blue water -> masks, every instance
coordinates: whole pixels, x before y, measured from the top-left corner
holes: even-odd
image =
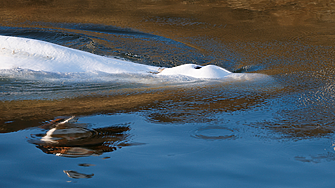
[[[291,139],[277,139],[282,135],[270,131],[248,126],[251,116],[256,117],[258,113],[230,114],[232,115],[216,114],[225,121],[214,123],[181,123],[167,124],[150,122],[140,113],[100,115],[81,117],[75,123],[84,124],[91,129],[118,125],[129,126],[130,128],[125,139],[118,142],[128,143],[129,146],[119,146],[116,150],[95,156],[74,158],[64,157],[44,153],[28,142],[32,133],[44,132],[37,128],[33,128],[13,133],[2,134],[0,140],[3,153],[1,159],[2,169],[1,174],[3,187],[60,187],[89,187],[96,186],[100,187],[112,185],[118,187],[132,187],[136,185],[140,187],[204,187],[209,185],[213,187],[312,187],[316,186],[331,187],[333,182],[334,152],[333,137],[305,139],[292,141]],[[90,176],[77,179],[69,178],[64,172],[69,170]],[[233,121],[242,115],[246,118]],[[264,117],[261,113],[258,117]],[[89,164],[86,168],[83,164]]]

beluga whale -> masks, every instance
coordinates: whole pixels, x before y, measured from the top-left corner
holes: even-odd
[[[224,79],[228,78],[233,79],[251,79],[255,78],[255,74],[245,73],[233,73],[221,67],[214,65],[210,65],[202,66],[194,64],[185,64],[170,68],[145,65],[111,57],[102,56],[79,50],[66,47],[52,43],[34,39],[10,36],[0,36],[0,71],[15,69],[19,69],[57,73],[94,73],[125,74],[132,74],[153,75],[157,77],[161,77],[168,76],[168,77],[179,76],[189,77],[199,79]]]

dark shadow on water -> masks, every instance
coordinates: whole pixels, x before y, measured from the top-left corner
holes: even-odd
[[[114,151],[123,147],[135,145],[136,144],[129,143],[129,133],[130,127],[127,125],[119,125],[107,127],[99,128],[92,129],[88,128],[86,124],[82,124],[76,123],[74,116],[70,117],[59,117],[41,126],[41,128],[47,130],[45,134],[39,134],[31,135],[29,142],[33,144],[42,151],[47,154],[53,154],[58,156],[75,158],[80,157],[95,156],[100,155],[106,152],[110,152]]]

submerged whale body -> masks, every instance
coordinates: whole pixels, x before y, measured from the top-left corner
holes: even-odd
[[[187,64],[171,68],[165,68],[146,65],[131,62],[110,57],[99,56],[91,53],[78,50],[39,40],[7,36],[0,36],[0,70],[5,70],[18,68],[22,69],[26,69],[34,71],[40,71],[60,73],[79,73],[100,72],[116,74],[122,73],[155,75],[160,76],[184,76],[196,78],[215,79],[220,79],[229,77],[238,79],[245,76],[245,74],[232,73],[220,67],[213,65],[201,66],[193,64]]]

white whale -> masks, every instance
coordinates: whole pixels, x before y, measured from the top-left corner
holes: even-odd
[[[16,37],[0,36],[0,69],[10,69],[15,68],[28,69],[36,71],[42,71],[66,73],[73,73],[99,71],[109,73],[146,73],[152,71],[158,71],[157,67],[139,64],[112,58],[105,57],[74,49],[42,41],[31,39]]]
[[[220,67],[213,65],[208,65],[203,67],[198,65],[192,64],[184,64],[186,65],[182,65],[175,67],[171,68],[167,68],[163,69],[164,70],[160,72],[159,75],[181,75],[193,77],[198,78],[223,78],[231,74],[233,74],[232,73]]]
[[[23,69],[27,69],[35,71],[41,71],[61,73],[77,73],[98,72],[113,73],[150,74],[156,73],[157,76],[186,76],[195,78],[214,79],[230,78],[239,79],[243,77],[248,79],[254,75],[232,73],[220,67],[213,65],[201,66],[193,64],[187,64],[171,68],[158,67],[140,64],[114,58],[96,55],[91,53],[78,50],[43,41],[32,39],[8,36],[0,36],[0,70],[5,70],[18,68]]]

